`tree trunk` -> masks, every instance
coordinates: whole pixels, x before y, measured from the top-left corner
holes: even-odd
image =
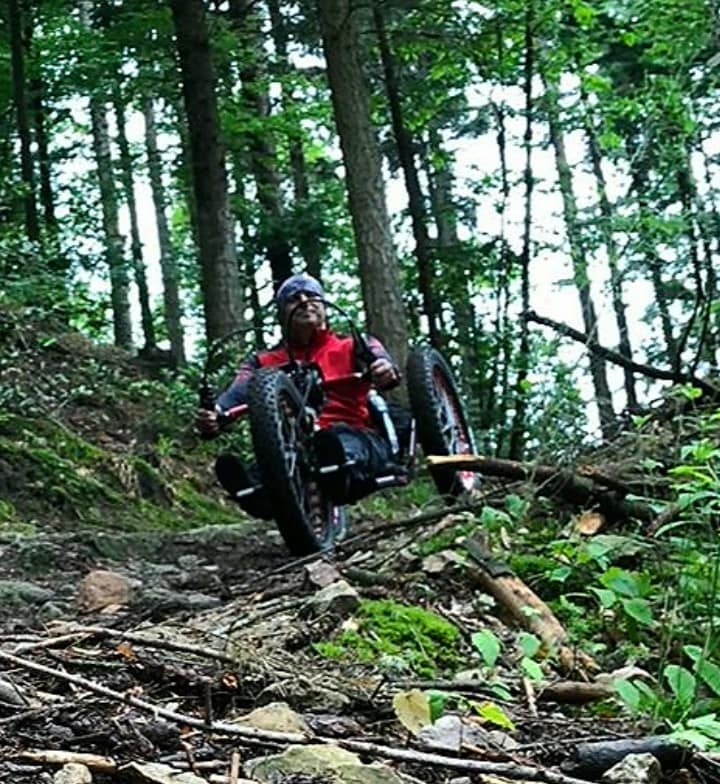
[[[270,101],[262,82],[260,64],[264,55],[259,18],[253,2],[249,0],[229,0],[229,16],[238,34],[244,43],[246,60],[240,63],[241,94],[246,110],[254,119],[254,128],[246,132],[249,144],[251,166],[257,189],[257,198],[263,212],[260,227],[261,238],[271,269],[275,289],[292,273],[291,247],[286,238],[286,231],[275,145],[264,121],[270,115]]]
[[[428,332],[431,344],[439,349],[443,343],[438,323],[438,311],[433,289],[434,283],[433,260],[431,256],[425,205],[416,166],[412,139],[405,123],[398,80],[396,63],[389,41],[381,8],[378,0],[372,0],[373,15],[379,46],[384,75],[384,82],[389,105],[393,132],[406,188],[417,262],[418,282],[424,312],[428,325]]]
[[[118,224],[118,210],[106,112],[105,108],[98,98],[90,97],[90,111],[92,123],[93,146],[97,168],[97,174],[101,197],[102,219],[106,250],[106,258],[110,273],[111,295],[115,344],[128,350],[132,349],[132,328],[130,312],[128,275],[123,254],[123,245]]]
[[[167,221],[165,192],[162,179],[162,161],[158,148],[154,109],[152,98],[147,98],[142,106],[145,122],[145,138],[149,177],[155,211],[160,253],[160,265],[163,288],[164,320],[170,343],[171,358],[175,367],[185,364],[184,337],[182,322],[182,312],[178,282],[178,273]]]
[[[31,102],[33,114],[40,182],[40,198],[43,214],[44,223],[50,231],[55,231],[57,227],[57,222],[55,214],[54,197],[52,185],[48,138],[46,126],[46,113],[43,98],[43,86],[40,78],[36,77],[31,80]],[[58,271],[66,272],[66,265],[63,265],[63,269]]]
[[[120,174],[129,215],[130,227],[132,268],[138,291],[141,313],[141,322],[145,349],[151,349],[156,348],[156,340],[144,259],[138,224],[137,210],[134,190],[132,158],[126,132],[125,110],[119,90],[114,97],[114,104],[117,126],[117,140],[120,152]]]
[[[203,0],[170,0],[182,76],[184,102],[187,115],[191,149],[193,184],[197,212],[201,283],[207,340],[215,340],[241,325],[243,308],[235,248],[233,225],[230,217],[225,159],[215,93],[215,80]]]
[[[24,190],[23,196],[25,217],[25,228],[28,239],[33,242],[39,242],[40,234],[35,195],[34,169],[31,148],[32,143],[29,119],[25,69],[25,54],[23,44],[22,10],[19,0],[8,0],[8,10],[10,34],[12,77],[12,90],[16,111],[17,129],[20,142],[21,174]]]
[[[295,235],[299,251],[305,260],[308,273],[322,281],[322,267],[320,233],[322,223],[314,213],[309,198],[310,192],[303,143],[303,129],[298,124],[288,128],[289,144],[289,158],[293,181],[296,216]],[[272,36],[277,58],[282,75],[289,75],[292,70],[288,55],[287,44],[288,38],[287,27],[278,0],[266,0],[270,16]],[[286,109],[296,101],[292,93],[288,93],[284,87],[282,99]]]
[[[678,343],[673,332],[673,319],[670,312],[666,286],[663,280],[661,271],[664,262],[660,257],[654,244],[654,240],[651,236],[642,243],[645,250],[645,264],[649,271],[659,315],[668,358],[672,368],[680,367],[680,359],[678,349]],[[629,140],[628,149],[628,156],[632,180],[631,191],[636,194],[640,219],[641,231],[645,227],[647,219],[655,213],[648,202],[647,191],[649,187],[649,172],[648,163],[643,156],[641,149],[635,147]]]
[[[358,256],[363,297],[367,313],[369,329],[384,341],[398,362],[404,364],[407,352],[407,325],[401,294],[399,271],[391,236],[389,218],[386,207],[380,154],[370,121],[370,101],[358,52],[356,24],[356,14],[349,0],[317,0],[334,114],[344,160],[349,201]]]
[[[572,173],[567,160],[564,139],[559,117],[557,87],[546,83],[545,105],[550,133],[550,138],[554,149],[568,242],[573,269],[573,276],[579,297],[584,325],[586,334],[597,339],[597,317],[591,290],[588,272],[587,253],[578,223],[578,211],[572,184]],[[604,361],[599,357],[590,355],[589,360],[602,434],[607,439],[613,435],[615,424],[615,415]]]
[[[626,307],[623,294],[622,275],[619,266],[619,253],[613,232],[613,210],[608,196],[605,176],[602,167],[602,157],[596,133],[588,109],[586,109],[584,121],[593,172],[595,176],[598,193],[601,219],[599,227],[607,253],[610,276],[610,283],[613,307],[619,338],[619,352],[629,360],[632,360],[632,349],[630,341]],[[638,410],[638,403],[634,375],[630,370],[624,368],[624,385],[628,408],[631,412]],[[586,96],[583,91],[583,99],[587,107]]]
[[[534,180],[532,169],[532,146],[534,105],[532,90],[532,84],[535,70],[534,13],[534,0],[526,0],[524,40],[525,55],[524,64],[525,124],[524,142],[525,160],[524,174],[525,198],[523,230],[523,245],[521,259],[521,292],[523,312],[529,310],[529,271],[531,255],[532,199]],[[525,321],[521,326],[517,376],[514,389],[515,405],[515,414],[510,431],[509,454],[511,459],[522,460],[526,436],[527,396],[526,384],[529,371],[530,356],[529,331],[528,325]]]

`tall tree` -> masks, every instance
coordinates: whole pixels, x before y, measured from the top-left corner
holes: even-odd
[[[129,216],[130,230],[132,267],[139,298],[141,313],[141,323],[144,340],[144,348],[148,350],[156,348],[156,339],[147,278],[147,274],[140,235],[134,187],[133,161],[126,130],[125,108],[120,90],[116,89],[113,101],[117,126],[117,138],[120,155],[120,175]]]
[[[560,119],[558,106],[559,100],[557,85],[545,81],[545,98],[544,103],[550,131],[550,137],[554,150],[566,229],[575,285],[578,292],[585,332],[592,340],[598,340],[598,325],[597,310],[592,296],[589,272],[588,253],[584,244],[579,223],[577,204],[573,188],[571,169],[567,159],[565,141]],[[601,431],[606,438],[610,438],[613,434],[615,426],[615,417],[610,389],[604,360],[596,354],[591,353],[589,360],[596,401],[598,408]]]
[[[359,262],[360,276],[369,329],[383,339],[399,362],[404,363],[407,352],[407,325],[401,294],[398,266],[393,245],[387,211],[379,150],[370,120],[370,101],[359,54],[357,26],[358,6],[348,0],[317,0],[334,115],[346,170],[346,181]]]
[[[240,75],[243,104],[250,118],[246,132],[251,166],[257,190],[257,198],[262,210],[260,226],[260,239],[265,248],[276,289],[292,272],[292,260],[290,244],[287,238],[276,151],[272,134],[262,123],[270,114],[270,102],[261,67],[264,58],[260,16],[255,0],[228,0],[229,15],[243,45],[240,57]]]
[[[105,254],[110,274],[112,311],[113,315],[114,340],[116,345],[129,350],[133,346],[131,316],[129,298],[129,285],[127,268],[123,253],[123,244],[118,221],[118,209],[106,108],[100,99],[94,96],[90,100],[93,144],[101,199],[102,218],[105,246]]]
[[[28,106],[28,93],[26,80],[25,55],[23,41],[22,7],[19,0],[8,0],[8,12],[10,32],[13,96],[16,109],[17,129],[20,142],[21,173],[24,190],[23,196],[25,215],[25,228],[29,240],[37,241],[41,238],[36,203],[34,166],[31,147],[32,143]]]
[[[427,213],[415,159],[414,142],[405,122],[396,59],[391,47],[383,13],[379,0],[373,0],[372,9],[381,58],[393,132],[407,192],[412,229],[415,245],[414,252],[417,260],[418,282],[423,308],[428,324],[428,331],[431,344],[438,348],[442,346],[441,332],[439,327],[438,308],[435,300],[433,262],[427,224]]]
[[[145,135],[149,177],[155,211],[160,254],[160,264],[163,287],[164,320],[170,343],[171,356],[174,365],[179,366],[185,363],[184,337],[177,266],[171,242],[166,213],[167,206],[162,175],[162,161],[158,147],[153,98],[146,98],[143,104],[143,111],[145,122]]]
[[[523,141],[525,157],[524,176],[525,194],[523,228],[523,245],[521,257],[522,312],[529,311],[530,299],[530,261],[532,253],[532,199],[534,188],[534,177],[532,167],[534,109],[533,80],[536,72],[535,7],[535,0],[526,0],[524,20],[524,98],[525,130]],[[518,460],[523,457],[526,437],[528,395],[527,390],[527,381],[530,365],[530,342],[527,321],[522,318],[518,359],[518,370],[514,388],[515,412],[510,433],[509,454],[511,458]]]
[[[215,88],[215,78],[203,0],[170,0],[182,76],[184,104],[187,115],[192,159],[193,186],[195,196],[202,290],[207,340],[216,339],[237,328],[242,322],[243,302],[235,249],[234,229],[229,210],[227,175],[225,167],[225,151],[219,121]]]

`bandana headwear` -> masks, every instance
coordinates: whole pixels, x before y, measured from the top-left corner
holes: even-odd
[[[325,294],[322,286],[318,280],[307,274],[297,274],[288,278],[281,284],[276,293],[275,300],[280,311],[282,311],[290,298],[299,292],[305,292],[319,297],[324,299]]]

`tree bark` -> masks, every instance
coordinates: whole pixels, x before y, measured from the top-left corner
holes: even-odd
[[[25,228],[28,239],[33,242],[40,241],[40,231],[36,203],[34,169],[31,147],[32,143],[28,107],[28,100],[25,69],[25,55],[23,43],[22,9],[19,0],[8,0],[8,11],[10,34],[13,100],[15,104],[17,128],[20,145],[21,175],[24,188],[23,196],[25,219]]]
[[[312,209],[303,140],[302,128],[298,124],[288,129],[289,158],[293,181],[295,209],[295,235],[299,251],[305,260],[308,273],[322,281],[321,235],[322,223]],[[288,54],[287,44],[288,38],[287,27],[278,0],[267,0],[273,41],[281,73],[285,75],[292,73]],[[285,109],[297,101],[292,93],[283,88],[282,100]]]
[[[602,166],[602,157],[595,129],[586,107],[584,122],[591,162],[598,192],[601,219],[599,227],[607,253],[610,276],[610,283],[613,307],[619,338],[619,352],[629,360],[633,358],[623,292],[622,275],[619,266],[619,253],[613,232],[613,211],[608,195],[606,181]],[[633,372],[625,368],[624,373],[624,385],[628,410],[635,411],[639,408]],[[583,93],[583,99],[587,107],[587,96]]]
[[[229,0],[229,17],[244,46],[244,60],[240,62],[241,96],[247,112],[254,118],[253,127],[246,132],[250,156],[250,162],[257,191],[257,198],[263,212],[260,224],[260,237],[270,264],[275,289],[292,273],[291,247],[286,237],[286,230],[275,144],[264,120],[270,116],[270,100],[261,78],[262,48],[263,44],[256,4],[251,0]]]
[[[221,134],[215,91],[215,79],[203,0],[170,0],[182,76],[184,102],[188,120],[192,163],[193,186],[197,211],[201,285],[207,339],[211,341],[227,334],[241,324],[243,311],[242,294],[236,258],[233,226],[230,216],[224,146]]]
[[[118,224],[118,210],[106,112],[105,108],[98,98],[91,96],[90,103],[93,143],[101,200],[103,229],[105,237],[105,254],[110,273],[111,295],[115,344],[128,350],[132,349],[132,329],[129,298],[129,283],[126,265],[123,255],[123,245]]]
[[[420,184],[415,158],[413,141],[405,123],[395,58],[391,48],[379,0],[373,0],[372,7],[384,75],[384,82],[390,111],[392,128],[408,197],[408,203],[414,240],[418,274],[418,286],[428,327],[428,334],[432,345],[438,349],[442,348],[443,342],[438,322],[438,309],[434,293],[434,273],[427,224],[425,201]]]
[[[345,165],[348,195],[358,256],[362,291],[370,331],[383,340],[398,362],[404,367],[407,351],[407,324],[401,294],[399,271],[391,236],[389,218],[386,207],[380,155],[376,139],[370,124],[370,107],[369,96],[358,52],[356,22],[356,13],[349,0],[317,0],[333,108]]]
[[[545,106],[550,132],[551,142],[554,148],[559,185],[563,203],[563,210],[573,270],[573,276],[580,302],[585,331],[592,339],[597,339],[597,314],[592,296],[588,270],[587,253],[578,223],[578,211],[572,183],[572,173],[567,159],[564,138],[559,116],[557,86],[546,83]],[[615,417],[605,364],[602,358],[591,354],[589,360],[602,434],[607,440],[614,434]]]
[[[160,253],[159,261],[163,286],[164,320],[170,343],[171,358],[176,367],[185,364],[184,338],[177,266],[172,246],[166,215],[166,200],[162,177],[162,162],[158,147],[153,100],[147,97],[143,105],[143,111],[145,122],[145,138],[149,177],[155,211]]]
[[[534,0],[526,0],[524,35],[525,56],[524,61],[525,127],[524,138],[525,163],[524,172],[525,198],[523,229],[523,246],[521,258],[521,296],[523,310],[529,310],[529,271],[531,255],[532,231],[532,197],[534,186],[532,163],[533,114],[534,108],[532,85],[535,69],[534,12]],[[528,377],[530,360],[529,327],[524,322],[521,326],[518,360],[518,370],[514,389],[515,407],[515,415],[512,423],[509,442],[509,456],[514,459],[520,459],[524,453],[526,434],[527,400],[526,382]]]
[[[156,339],[152,313],[143,252],[138,223],[137,209],[134,190],[132,157],[126,133],[125,110],[119,90],[114,97],[114,106],[117,125],[117,138],[120,154],[120,174],[129,215],[130,227],[132,267],[138,292],[141,314],[141,322],[145,349],[156,349]]]

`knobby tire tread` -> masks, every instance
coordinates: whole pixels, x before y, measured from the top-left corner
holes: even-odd
[[[447,391],[455,400],[455,410],[472,452],[473,439],[459,393],[456,386],[451,369],[441,354],[431,347],[418,347],[408,355],[406,371],[407,386],[412,411],[416,421],[417,436],[425,455],[447,456],[451,453],[442,431],[442,423],[436,393],[434,374],[437,369],[442,375]],[[452,468],[432,468],[430,472],[439,493],[448,497],[456,497],[462,493],[463,489],[456,470]]]
[[[290,399],[294,397],[292,383],[283,372],[274,369],[256,373],[251,380],[248,392],[251,436],[256,459],[275,514],[275,521],[290,552],[295,556],[304,556],[323,549],[325,543],[319,540],[303,507],[303,499],[298,497],[295,486],[287,471],[282,433],[284,419],[280,408],[281,398],[286,392]]]

